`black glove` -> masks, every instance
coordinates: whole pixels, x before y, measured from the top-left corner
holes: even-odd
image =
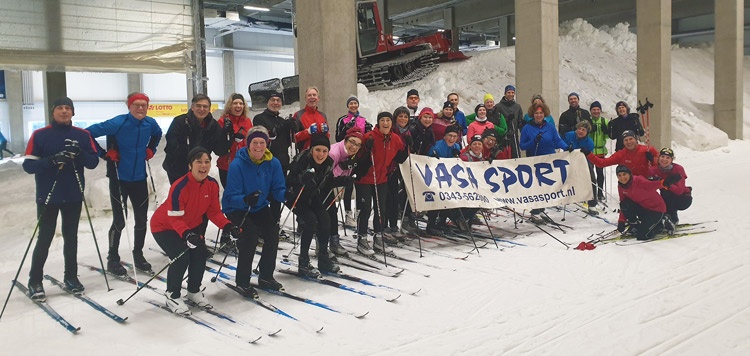
[[[538,133],[535,139],[536,142],[540,142],[542,138],[542,133]]]
[[[350,169],[354,168],[356,160],[352,158],[350,158],[348,159],[343,161],[338,164],[341,169],[345,171]]]
[[[568,152],[572,152],[574,149],[572,144],[568,146],[567,150]]]
[[[221,241],[237,241],[240,237],[241,229],[238,227],[230,223],[231,224],[228,224],[224,227],[222,232]]]
[[[371,151],[374,145],[374,138],[371,137],[367,139],[364,144],[365,148],[369,151]]]
[[[57,166],[72,162],[72,158],[68,153],[67,151],[61,151],[50,157],[50,160],[53,165],[57,165]]]
[[[187,231],[183,236],[186,242],[187,246],[191,249],[193,249],[197,247],[205,244],[205,241],[203,237],[196,233],[192,231]]]
[[[590,150],[584,147],[583,146],[580,150],[580,152],[584,154],[586,156],[588,156],[591,152]]]
[[[669,186],[674,184],[678,182],[681,178],[681,176],[680,175],[675,173],[670,175],[664,179],[662,184],[666,187],[668,188]]]
[[[249,194],[245,196],[243,200],[250,207],[251,207],[255,206],[258,202],[261,191],[256,191],[254,192]]]
[[[662,180],[662,178],[658,176],[651,176],[647,178],[650,181],[657,181]]]
[[[229,118],[225,118],[224,120],[224,124],[223,129],[227,132],[233,132],[233,125],[230,119]]]
[[[78,141],[69,139],[65,139],[65,145],[64,149],[69,155],[70,156],[74,158],[80,153],[81,149],[78,143]]]
[[[411,135],[407,134],[403,137],[404,144],[405,142],[406,147],[410,147],[414,145],[413,144],[414,141]]]
[[[654,160],[654,156],[652,152],[648,151],[645,153],[646,159],[647,157],[648,162],[652,162]]]
[[[300,175],[300,180],[302,184],[309,187],[314,185],[315,182],[314,179],[315,174],[314,171],[308,170],[304,172]]]
[[[451,152],[453,158],[454,157],[459,157],[460,155],[460,150],[455,148],[453,148]]]
[[[617,230],[622,233],[623,232],[625,231],[626,227],[626,223],[623,221],[619,222],[618,223]]]
[[[239,132],[234,134],[234,140],[237,142],[243,142],[241,141],[245,140],[245,135]]]
[[[354,178],[350,176],[340,176],[335,178],[334,179],[335,185],[338,186],[347,186],[353,183],[354,182]]]

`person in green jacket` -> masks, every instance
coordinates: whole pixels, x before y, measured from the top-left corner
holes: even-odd
[[[486,109],[487,113],[487,121],[492,123],[496,132],[499,137],[505,137],[507,130],[507,125],[505,117],[500,113],[499,108],[495,105],[494,98],[491,94],[487,93],[484,97],[484,105]],[[476,112],[467,116],[466,117],[466,122],[468,126],[476,120]]]
[[[593,154],[597,156],[603,158],[607,155],[608,151],[606,147],[606,142],[609,137],[607,132],[609,132],[607,120],[601,116],[601,105],[598,101],[594,101],[590,106],[591,119],[593,123],[593,127],[589,133],[589,137],[593,140],[594,144]],[[596,192],[598,200],[605,200],[604,187],[604,168],[596,167]]]

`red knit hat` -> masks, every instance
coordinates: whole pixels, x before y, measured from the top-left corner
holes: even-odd
[[[358,127],[353,127],[346,131],[345,140],[351,137],[355,137],[360,139],[361,141],[363,138],[363,134],[360,128]]]

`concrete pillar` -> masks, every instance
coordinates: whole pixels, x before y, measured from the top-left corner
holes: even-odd
[[[6,96],[8,106],[9,120],[9,132],[5,134],[9,142],[7,147],[16,154],[23,154],[25,147],[25,128],[23,110],[23,83],[21,71],[11,71],[5,70]]]
[[[743,139],[743,76],[744,32],[743,23],[744,15],[743,0],[716,0],[715,5],[715,68],[714,103],[714,125],[726,133],[730,139]]]
[[[63,40],[62,37],[61,12],[59,2],[55,1],[45,2],[45,19],[46,27],[47,49],[53,52],[61,52]],[[67,96],[66,85],[66,78],[64,72],[45,72],[43,82],[45,102],[45,111],[47,122],[52,122],[52,116],[50,110],[51,103],[56,99],[63,96]]]
[[[510,16],[503,16],[498,19],[498,35],[497,42],[500,47],[508,47],[512,36],[510,34],[510,29],[509,22]]]
[[[235,74],[235,60],[234,51],[223,50],[222,55],[222,63],[224,99],[228,98],[230,94],[234,93],[236,89]],[[234,48],[233,39],[233,34],[222,36],[222,46],[225,48]],[[223,102],[221,98],[216,97],[216,98],[211,99],[217,102]]]
[[[305,107],[305,89],[310,86],[317,86],[320,90],[319,110],[327,114],[329,127],[335,127],[336,120],[346,109],[345,104],[348,97],[356,92],[357,77],[356,60],[355,2],[348,0],[319,0],[317,1],[296,1],[297,36],[300,82],[300,106]]]
[[[142,76],[141,74],[137,74],[129,73],[127,75],[128,95],[129,93],[138,92],[142,92]],[[126,98],[122,98],[122,101],[125,102],[127,101]]]
[[[451,51],[458,51],[459,45],[459,30],[456,24],[456,10],[452,7],[444,9],[444,19],[445,29],[451,31]]]
[[[671,0],[637,0],[636,5],[637,27],[637,96],[644,104],[646,97],[655,106],[649,110],[649,126],[644,128],[647,132],[646,137],[642,139],[656,148],[671,146],[672,137],[671,130]]]
[[[193,37],[192,66],[189,67],[186,74],[188,79],[187,94],[188,102],[195,94],[207,94],[207,88],[206,50],[204,16],[203,10],[204,0],[192,0],[192,13]]]
[[[389,18],[389,5],[388,7],[389,0],[377,0],[380,17],[383,25],[383,29],[385,34],[393,34],[393,22]]]
[[[66,83],[66,77],[65,72],[45,72],[44,75],[43,83],[45,102],[44,101],[46,119],[48,123],[52,123],[52,112],[50,111],[52,102],[58,98],[67,96]]]
[[[516,75],[517,101],[523,106],[528,105],[533,94],[541,94],[550,108],[552,116],[557,118],[560,112],[559,103],[559,45],[558,0],[515,0],[515,19],[520,20],[515,22],[516,48]],[[504,84],[500,86],[495,96],[498,103],[501,98]]]

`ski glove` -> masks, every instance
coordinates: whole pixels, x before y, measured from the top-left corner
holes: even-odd
[[[225,118],[224,121],[223,129],[228,132],[233,132],[233,125],[230,119],[229,118]]]
[[[364,147],[369,151],[371,151],[374,145],[374,138],[370,137],[365,141]]]
[[[345,171],[348,170],[352,169],[354,168],[356,164],[356,160],[354,158],[350,158],[348,159],[343,161],[338,164],[341,169]]]
[[[586,156],[588,156],[591,152],[590,150],[584,147],[583,146],[580,150],[580,152]]]
[[[65,145],[64,149],[70,156],[74,158],[79,154],[81,150],[77,140],[66,139],[65,141]]]
[[[681,176],[680,175],[675,173],[676,174],[672,174],[665,178],[662,183],[664,186],[664,187],[668,189],[669,186],[674,184],[678,182],[681,178]]]
[[[234,242],[235,242],[240,238],[241,230],[240,228],[230,223],[231,224],[228,224],[223,228],[221,240],[224,241],[230,240]]]
[[[146,151],[146,159],[147,161],[154,157],[154,152],[151,148],[147,148]]]
[[[459,157],[460,153],[460,150],[455,148],[453,148],[451,152],[451,156],[454,157]]]
[[[569,145],[567,148],[567,150],[568,152],[572,152],[574,150],[573,145]]]
[[[120,160],[119,152],[115,149],[111,149],[107,151],[104,157],[105,160],[115,162],[119,162]]]
[[[403,140],[407,148],[408,147],[412,147],[414,142],[412,136],[408,134],[403,136]]]
[[[308,128],[308,133],[311,135],[315,134],[319,131],[318,128],[318,124],[314,123]]]
[[[235,142],[239,143],[245,140],[245,135],[239,132],[238,132],[234,134],[234,138]]]
[[[197,247],[205,244],[203,237],[196,233],[192,231],[188,231],[184,234],[184,238],[188,247],[191,249],[193,249]]]
[[[67,151],[61,151],[50,157],[50,159],[51,163],[56,166],[64,165],[64,164],[72,162],[72,157],[68,153]]]
[[[320,128],[320,132],[323,133],[328,133],[329,129],[328,123],[324,122],[320,124],[319,123]]]
[[[654,158],[654,156],[652,152],[648,151],[645,153],[646,159],[647,157],[648,162],[653,162]]]
[[[302,184],[309,187],[310,186],[314,185],[315,181],[314,180],[314,171],[313,171],[307,170],[309,171],[305,171],[300,177],[300,180]]]
[[[250,207],[254,207],[258,202],[261,191],[256,191],[247,195],[243,198],[244,202]]]

